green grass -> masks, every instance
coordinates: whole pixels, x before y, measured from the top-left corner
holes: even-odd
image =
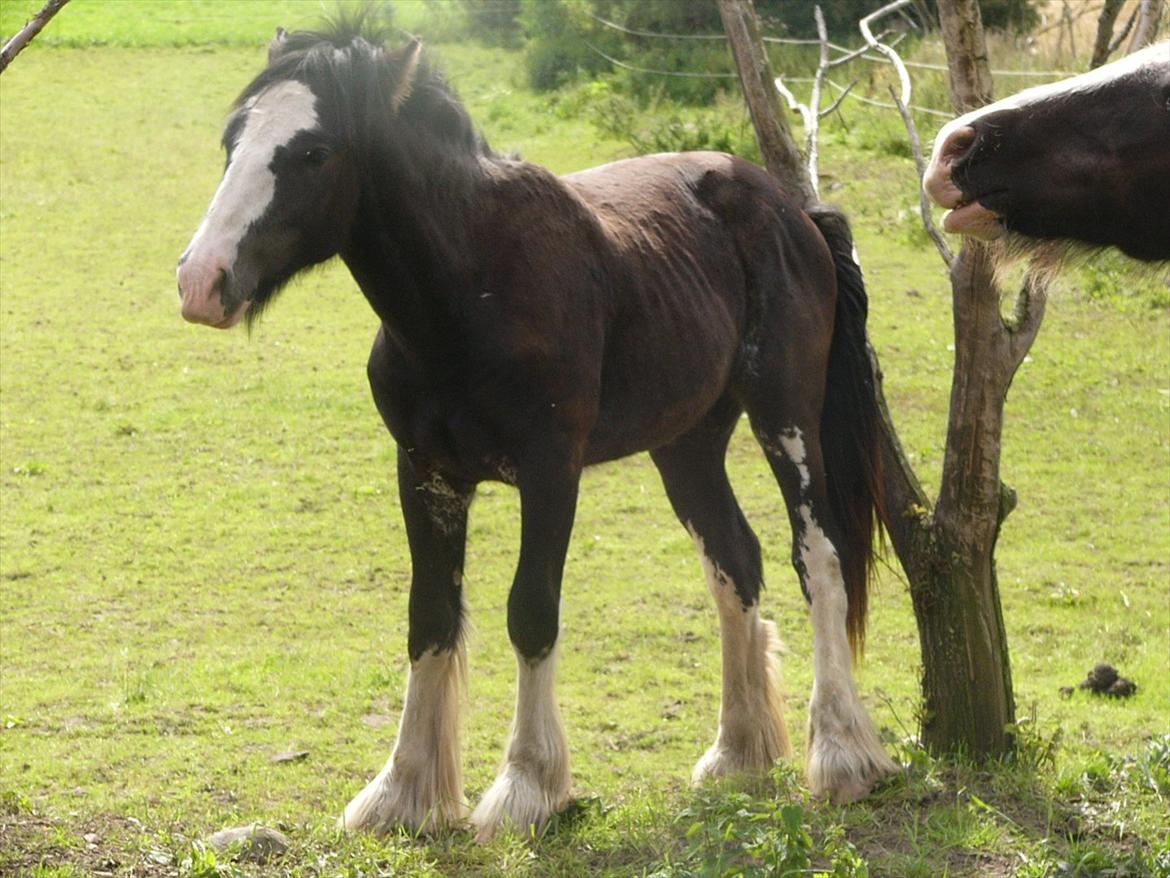
[[[508,836],[480,848],[458,833],[428,842],[339,838],[332,818],[386,758],[402,703],[408,558],[396,501],[391,444],[371,406],[362,367],[377,323],[343,269],[334,265],[296,282],[253,335],[213,333],[178,320],[173,270],[220,175],[219,130],[229,102],[260,65],[271,26],[312,20],[317,4],[216,5],[241,20],[194,16],[192,4],[75,2],[47,30],[0,79],[0,874],[63,877],[104,871],[201,876],[233,872],[199,841],[219,827],[255,821],[287,828],[295,848],[270,874],[623,875],[783,874],[790,867],[875,875],[1152,874],[1168,843],[1166,734],[1170,729],[1170,318],[1165,307],[1125,298],[1115,279],[1086,291],[1066,282],[1009,399],[1003,474],[1021,495],[998,546],[999,570],[1025,745],[1020,761],[984,769],[934,762],[904,742],[914,732],[918,685],[917,638],[905,588],[891,570],[877,590],[861,684],[867,704],[908,772],[851,809],[811,802],[790,767],[757,789],[689,791],[688,772],[715,732],[719,678],[716,622],[689,539],[673,519],[653,468],[643,456],[587,473],[566,578],[560,698],[572,746],[577,809],[535,845]],[[872,331],[903,440],[927,485],[938,483],[951,363],[949,297],[937,258],[915,230],[916,188],[910,163],[867,145],[857,117],[850,133],[835,133],[823,156],[826,193],[852,214],[871,289]],[[513,664],[503,612],[519,539],[514,491],[485,485],[473,511],[468,563],[472,679],[463,753],[472,801],[492,780],[511,716]],[[564,172],[621,156],[623,147],[524,89],[516,53],[442,42],[434,48],[493,143]],[[799,752],[811,678],[808,618],[787,559],[789,541],[780,496],[745,430],[734,441],[729,465],[745,511],[764,541],[769,611],[787,643],[788,720]],[[1110,660],[1142,688],[1127,702],[1059,695],[1099,660]],[[31,4],[3,0],[0,31],[18,27]],[[273,754],[308,749],[304,761],[272,763]],[[166,22],[182,20],[202,36],[175,35]]]

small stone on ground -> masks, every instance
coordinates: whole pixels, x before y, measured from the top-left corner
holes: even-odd
[[[280,831],[255,824],[245,826],[223,829],[210,836],[208,840],[217,853],[232,855],[233,859],[264,863],[285,853],[291,844],[289,838]]]

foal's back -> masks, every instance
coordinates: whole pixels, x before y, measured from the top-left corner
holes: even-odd
[[[798,294],[815,307],[832,307],[835,291],[831,258],[816,227],[765,171],[746,161],[718,152],[655,155],[620,161],[562,177],[561,181],[587,205],[599,224],[604,239],[609,317],[602,379],[601,421],[592,444],[605,458],[652,446],[687,429],[733,387],[764,338],[782,343],[786,327],[775,320],[782,310],[778,299]],[[604,421],[608,412],[622,418],[625,443],[609,448]]]

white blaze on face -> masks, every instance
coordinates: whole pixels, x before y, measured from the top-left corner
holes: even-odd
[[[275,176],[270,166],[277,150],[302,131],[311,130],[317,126],[316,99],[309,87],[302,82],[290,80],[272,86],[248,101],[242,110],[245,121],[237,140],[227,169],[203,221],[191,242],[179,267],[179,285],[183,300],[183,316],[189,320],[221,326],[231,325],[241,317],[247,303],[240,303],[233,313],[226,313],[220,294],[221,278],[233,271],[241,242],[249,227],[265,214],[275,195]]]

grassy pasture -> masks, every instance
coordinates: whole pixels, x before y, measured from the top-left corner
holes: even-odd
[[[1028,717],[1024,759],[989,771],[935,764],[904,741],[915,728],[919,653],[907,595],[892,569],[877,589],[861,686],[870,709],[908,770],[871,801],[845,810],[809,803],[795,776],[781,768],[766,791],[688,791],[689,769],[715,732],[719,678],[716,622],[689,539],[672,517],[651,464],[642,456],[587,473],[567,569],[560,697],[573,749],[578,813],[536,845],[508,837],[480,849],[458,834],[427,843],[338,839],[331,818],[385,760],[396,726],[405,676],[406,548],[396,504],[391,446],[367,397],[363,365],[376,322],[343,269],[332,265],[295,283],[252,336],[188,327],[178,319],[173,270],[218,181],[218,134],[228,102],[258,68],[272,27],[311,22],[317,3],[75,3],[0,81],[0,875],[217,874],[245,868],[214,861],[197,840],[219,827],[254,821],[287,827],[296,847],[270,874],[694,875],[798,863],[807,831],[813,864],[847,874],[893,875],[1072,874],[1149,874],[1168,842],[1170,671],[1170,314],[1134,298],[1091,299],[1070,283],[1056,295],[1042,334],[1010,397],[1003,475],[1021,494],[999,545],[999,568],[1021,717]],[[864,144],[870,118],[854,110],[849,133],[835,132],[823,160],[827,194],[851,212],[868,275],[874,336],[902,437],[927,485],[938,482],[951,360],[949,303],[939,263],[916,229],[913,166]],[[463,752],[471,800],[490,784],[511,718],[513,665],[503,612],[518,540],[515,493],[485,485],[473,510],[468,569],[472,676]],[[566,172],[625,154],[582,121],[561,119],[521,86],[516,53],[446,42],[435,49],[494,145]],[[735,439],[730,468],[744,508],[765,544],[767,606],[787,644],[788,719],[799,752],[811,673],[811,631],[787,558],[789,539],[779,495],[745,430]],[[1060,697],[1095,661],[1110,660],[1142,687],[1128,702]],[[10,33],[36,3],[0,3],[0,31]],[[421,29],[425,8],[401,3],[398,22]]]

